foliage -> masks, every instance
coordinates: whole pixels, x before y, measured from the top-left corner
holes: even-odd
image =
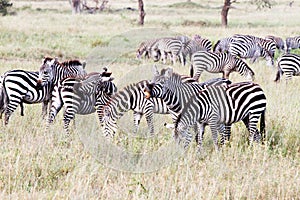
[[[251,3],[257,5],[257,9],[260,10],[266,8],[267,8],[271,9],[272,5],[272,2],[269,0],[251,0]]]
[[[12,6],[12,3],[9,2],[9,0],[0,0],[0,13],[4,16],[8,14],[8,10],[7,9]]]

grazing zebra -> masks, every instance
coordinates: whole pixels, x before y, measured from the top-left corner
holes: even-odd
[[[63,106],[65,108],[64,113],[63,122],[64,120],[64,129],[67,134],[69,134],[69,124],[71,120],[75,118],[75,114],[85,115],[93,113],[96,111],[96,106],[101,106],[102,98],[102,92],[106,92],[107,95],[113,95],[116,90],[115,85],[111,82],[112,78],[110,78],[111,73],[104,71],[101,73],[96,73],[96,72],[88,74],[86,76],[79,78],[67,78],[61,81],[54,89],[51,103],[51,107],[48,119],[47,129],[54,120],[57,114]],[[111,89],[113,91],[107,91]]]
[[[292,49],[296,49],[300,48],[300,36],[297,36],[293,37],[287,37],[286,40],[286,51],[288,54],[291,50]]]
[[[160,74],[155,67],[154,69],[154,76],[153,80],[149,83],[145,89],[146,98],[155,97],[162,98],[172,112],[175,113],[175,117],[174,124],[176,123],[178,117],[188,102],[190,98],[196,94],[204,89],[213,85],[219,85],[223,84],[227,85],[232,83],[229,80],[221,78],[213,79],[203,83],[199,83],[194,79],[187,76],[180,75],[173,72],[172,68],[162,69]],[[196,134],[196,139],[198,146],[198,150],[201,151],[204,129],[206,125],[205,123],[194,123],[194,130]],[[228,130],[230,135],[230,126],[224,127],[224,129]]]
[[[285,47],[285,44],[282,38],[271,35],[269,35],[264,38],[267,40],[271,40],[276,44],[276,48],[280,51],[284,51]]]
[[[234,56],[244,59],[250,58],[250,62],[253,63],[260,57],[264,57],[266,60],[272,64],[272,59],[270,55],[265,51],[259,43],[242,43],[235,41],[231,43],[229,49],[229,53]]]
[[[3,80],[3,86],[2,93],[4,102],[5,100],[3,111],[0,111],[5,113],[5,119],[4,123],[7,125],[10,117],[15,110],[20,104],[21,112],[21,116],[24,116],[23,109],[23,103],[31,104],[38,103],[42,103],[42,116],[44,117],[47,112],[47,106],[50,99],[51,91],[53,87],[51,83],[47,83],[42,87],[37,87],[38,72],[33,72],[21,70],[12,70],[5,73]]]
[[[179,55],[180,57],[181,47],[182,49],[182,44],[181,40],[174,38],[161,38],[152,46],[151,51],[151,55],[154,60],[154,61],[158,61],[160,58],[162,59],[164,64],[166,64],[168,54],[169,56],[170,54],[173,63],[175,66],[177,58]]]
[[[231,43],[235,41],[234,40],[232,37],[227,37],[225,38],[219,39],[216,43],[213,48],[213,52],[216,53],[227,53],[229,52],[229,48]]]
[[[243,56],[246,58],[252,58],[253,56],[253,62],[260,56],[266,59],[268,63],[266,64],[274,66],[274,57],[276,49],[276,45],[274,41],[270,40],[265,40],[265,39],[249,35],[245,35],[237,34],[232,37],[235,41],[231,43],[229,50],[232,55],[240,55],[240,57]],[[250,52],[245,52],[243,51],[247,50]],[[234,48],[238,48],[239,49],[234,49]]]
[[[144,89],[149,82],[145,80],[134,84],[132,84],[117,92],[111,99],[103,108],[103,135],[113,137],[117,129],[117,120],[126,112],[130,110],[134,110],[134,122],[135,128],[134,132],[137,132],[141,117],[142,117],[144,114],[148,125],[149,131],[152,135],[154,132],[153,117],[153,113],[164,114],[169,114],[169,110],[166,105],[162,100],[163,99],[155,98],[146,99],[144,96]]]
[[[191,97],[189,101],[184,108],[175,125],[176,133],[179,133],[174,137],[180,142],[182,138],[185,138],[184,146],[186,149],[191,140],[192,136],[188,131],[190,127],[197,122],[200,123],[207,123],[210,127],[214,144],[217,151],[218,149],[218,132],[224,135],[223,123],[226,126],[230,125],[239,121],[243,121],[250,133],[250,145],[254,141],[259,141],[264,132],[265,124],[265,118],[264,118],[266,106],[266,98],[263,91],[259,85],[251,82],[243,82],[239,83],[234,83],[229,85],[213,86],[207,88]],[[257,124],[261,116],[260,127],[260,134],[257,128]]]
[[[192,57],[191,73],[190,74],[195,80],[199,80],[200,77],[203,71],[207,71],[213,73],[223,73],[223,78],[229,79],[229,74],[233,71],[235,71],[239,73],[243,76],[252,80],[254,80],[254,72],[248,66],[244,61],[231,55],[227,53],[222,53],[218,54],[211,52],[203,51],[199,51],[195,53],[194,53]]]
[[[277,78],[273,81],[279,82],[282,75],[285,74],[286,78],[286,81],[290,80],[292,77],[293,76],[300,76],[300,56],[295,54],[292,54],[288,53],[290,54],[285,54],[278,59],[278,71],[276,77]]]
[[[199,45],[207,51],[211,51],[212,49],[212,42],[209,40],[205,38],[202,38],[200,35],[196,34],[193,38],[198,44]]]
[[[189,56],[190,61],[191,59],[193,54],[198,51],[207,51],[206,48],[205,48],[196,41],[193,39],[187,42],[188,43],[183,44],[183,48],[182,46],[180,57],[181,55],[181,60],[183,61],[182,65],[184,66],[186,63],[186,57]]]
[[[150,40],[146,40],[148,41],[141,42],[136,52],[136,55],[138,59],[140,59],[144,53],[144,57],[148,59],[150,58],[151,50],[152,46],[160,39],[152,39]]]

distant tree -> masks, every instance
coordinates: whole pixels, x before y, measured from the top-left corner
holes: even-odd
[[[143,0],[138,0],[139,15],[139,19],[140,17],[139,21],[139,25],[143,26],[144,24],[144,18],[146,14],[144,10],[144,5]]]
[[[8,7],[11,7],[13,4],[8,1],[10,0],[0,0],[0,13],[4,16],[8,14],[8,9],[7,11]]]
[[[224,4],[222,8],[221,15],[221,22],[223,27],[227,27],[228,23],[228,18],[227,20],[228,13],[230,8],[235,8],[231,5],[234,3],[237,3],[237,0],[224,0]],[[267,8],[271,8],[271,0],[250,0],[250,3],[255,4],[256,4],[258,9],[261,9],[267,7]]]

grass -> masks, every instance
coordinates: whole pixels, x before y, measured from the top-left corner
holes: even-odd
[[[71,125],[73,134],[66,136],[63,131],[62,114],[59,115],[48,133],[44,132],[45,122],[40,117],[42,105],[25,105],[25,117],[20,117],[18,108],[11,118],[10,124],[6,127],[0,124],[0,158],[1,162],[0,175],[0,195],[1,199],[173,199],[299,199],[300,195],[299,185],[300,147],[299,122],[300,116],[299,77],[294,77],[287,85],[284,80],[277,84],[273,82],[276,72],[275,68],[267,67],[263,61],[250,65],[256,74],[256,82],[260,84],[265,91],[268,101],[266,118],[267,132],[267,141],[265,145],[248,146],[248,133],[241,122],[233,125],[231,142],[218,153],[214,151],[209,128],[206,129],[203,152],[199,155],[194,142],[182,157],[172,159],[174,155],[165,155],[161,148],[167,147],[173,140],[169,131],[162,128],[152,137],[145,135],[141,138],[120,132],[113,142],[118,147],[127,149],[129,153],[142,152],[155,152],[160,149],[158,159],[164,159],[165,163],[162,168],[156,169],[156,163],[146,163],[147,171],[144,165],[135,165],[148,173],[132,173],[123,169],[134,165],[140,158],[111,149],[105,149],[106,141],[98,134],[100,129],[95,115],[76,117],[76,129]],[[60,60],[75,58],[87,61],[87,71],[99,71],[104,66],[109,66],[119,89],[132,82],[152,77],[151,70],[153,62],[135,60],[135,49],[139,42],[151,38],[172,35],[179,33],[189,35],[199,34],[210,39],[214,42],[220,38],[237,33],[251,34],[263,37],[270,34],[286,37],[300,34],[298,29],[299,7],[295,4],[291,9],[287,5],[288,1],[282,1],[269,10],[258,11],[255,7],[246,3],[236,5],[237,9],[229,10],[229,26],[226,30],[220,27],[220,9],[214,9],[222,5],[216,1],[196,1],[186,4],[181,1],[145,1],[146,18],[145,27],[141,29],[137,24],[137,12],[128,12],[121,9],[127,7],[137,7],[137,3],[123,0],[109,3],[109,10],[93,15],[72,15],[67,1],[12,1],[17,15],[0,17],[0,73],[13,69],[38,70],[44,55],[58,56]],[[102,164],[103,158],[96,154],[99,149],[129,157],[121,157],[121,161],[112,160],[114,169]],[[124,128],[131,127],[131,113],[122,118],[120,126]],[[173,67],[179,73],[188,74],[188,67],[182,67],[178,65]],[[155,123],[158,128],[169,118],[157,117]],[[230,78],[235,82],[244,80],[239,74],[232,73]],[[221,75],[204,73],[201,81]],[[121,162],[130,158],[132,163]],[[142,131],[147,128],[141,127]]]

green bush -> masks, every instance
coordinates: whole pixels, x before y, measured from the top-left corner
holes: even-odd
[[[12,6],[12,3],[9,2],[9,0],[0,0],[0,12],[2,15],[3,16],[7,15],[8,13],[7,8]]]

